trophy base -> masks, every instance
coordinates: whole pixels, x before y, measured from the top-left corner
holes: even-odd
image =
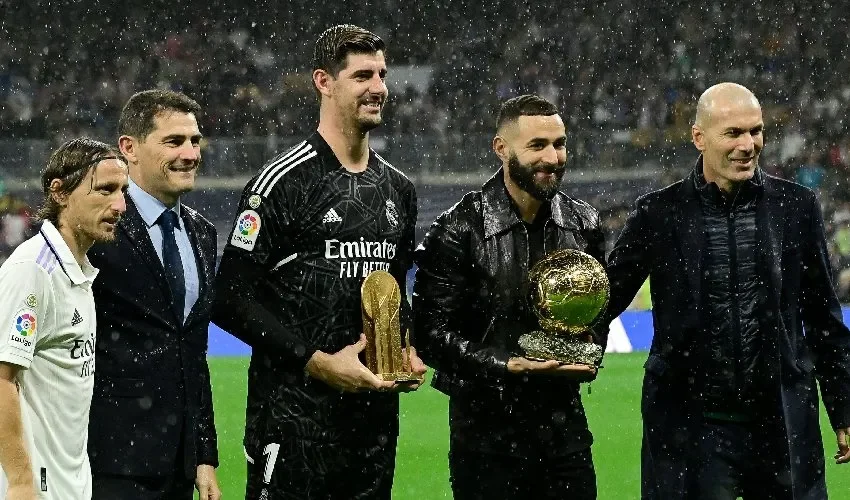
[[[525,355],[531,359],[546,360],[555,360],[568,364],[580,364],[598,366],[603,356],[602,347],[595,343],[551,335],[541,331],[534,331],[520,336],[518,342],[520,347],[525,351]]]
[[[376,374],[380,379],[386,381],[391,381],[399,383],[416,383],[424,381],[422,377],[412,372],[396,372],[394,373],[382,373]]]

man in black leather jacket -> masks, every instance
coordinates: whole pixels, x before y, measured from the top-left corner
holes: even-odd
[[[566,163],[566,130],[555,106],[538,96],[526,95],[507,100],[500,110],[493,147],[503,166],[478,192],[470,193],[434,222],[414,257],[417,267],[413,306],[417,347],[426,363],[436,368],[433,386],[450,396],[450,473],[455,498],[549,498],[596,499],[596,483],[590,448],[592,441],[579,394],[579,382],[595,378],[595,367],[535,361],[516,355],[519,335],[541,328],[526,299],[527,274],[531,266],[545,254],[560,248],[584,250],[604,264],[603,236],[597,212],[587,204],[569,197],[559,190]]]

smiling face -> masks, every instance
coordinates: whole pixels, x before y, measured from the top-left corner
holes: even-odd
[[[494,141],[494,148],[505,164],[510,181],[537,200],[543,201],[551,199],[557,193],[564,175],[567,156],[565,125],[558,114],[547,116],[543,115],[521,116],[514,122],[504,127]]]
[[[130,175],[133,181],[145,191],[159,200],[169,207],[175,205],[180,195],[194,189],[195,179],[201,161],[200,146],[201,136],[195,114],[172,110],[166,110],[154,115],[154,130],[144,138],[122,135],[118,142],[122,152],[130,163]]]
[[[67,227],[76,234],[77,238],[89,244],[95,242],[106,242],[114,240],[116,224],[126,209],[124,194],[128,184],[127,165],[122,161],[114,158],[101,161],[89,170],[78,186],[61,200],[62,209],[58,217],[60,227]],[[57,178],[54,183],[62,183]]]
[[[692,136],[695,146],[702,152],[704,176],[708,182],[715,182],[722,191],[730,192],[742,183],[752,178],[758,165],[759,156],[764,144],[763,130],[764,126],[760,105],[753,95],[743,87],[727,85],[711,89],[704,94],[701,100],[697,121],[692,128]]]
[[[388,96],[388,90],[384,80],[387,73],[386,61],[382,51],[371,53],[349,53],[346,57],[345,64],[335,77],[322,70],[315,70],[314,79],[323,99],[329,100],[340,122],[361,132],[366,132],[382,124],[382,110]]]

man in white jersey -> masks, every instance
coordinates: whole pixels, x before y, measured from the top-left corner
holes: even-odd
[[[0,268],[0,470],[0,499],[17,500],[49,499],[78,500],[91,498],[91,475],[87,452],[89,412],[94,380],[95,326],[95,306],[91,287],[97,273],[85,254],[94,242],[113,240],[117,222],[126,208],[124,194],[128,185],[127,166],[117,149],[101,142],[83,138],[66,142],[52,154],[42,175],[44,203],[38,215],[43,222],[38,234],[21,244]]]

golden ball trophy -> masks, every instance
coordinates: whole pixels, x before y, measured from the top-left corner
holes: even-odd
[[[603,356],[602,346],[586,340],[592,324],[606,308],[610,292],[610,286],[604,267],[590,255],[575,249],[564,249],[550,253],[534,265],[529,273],[529,299],[531,307],[539,319],[542,331],[534,331],[521,336],[518,341],[527,358],[542,360],[555,360],[568,364],[581,364],[598,366]]]

